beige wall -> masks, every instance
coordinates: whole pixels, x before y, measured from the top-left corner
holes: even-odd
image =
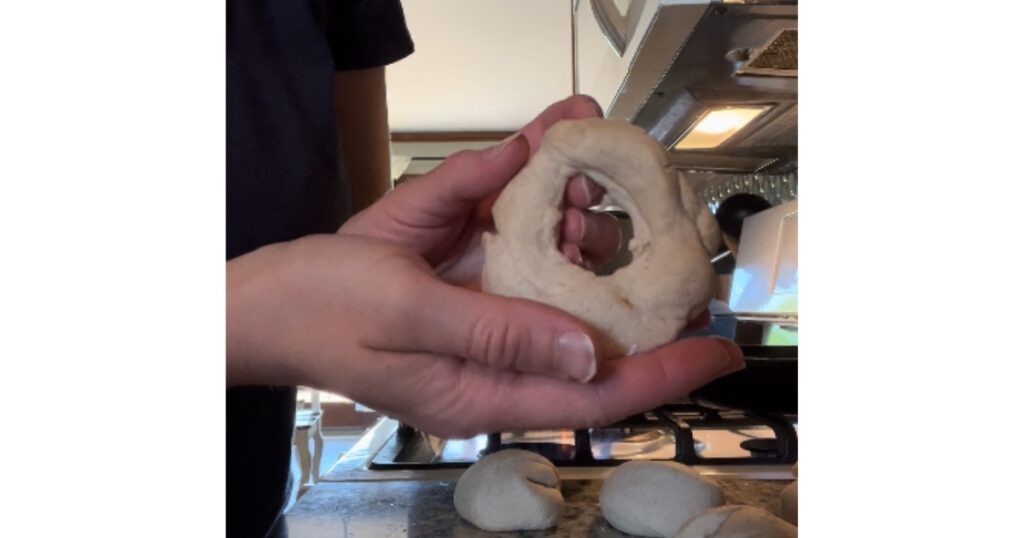
[[[547,105],[572,93],[571,21],[570,0],[402,0],[407,21],[417,52],[387,69],[388,99],[391,128],[395,132],[430,131],[515,130],[531,119]]]

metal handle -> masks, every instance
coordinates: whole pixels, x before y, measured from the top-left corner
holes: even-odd
[[[607,39],[610,46],[619,57],[622,57],[625,51],[627,42],[626,29],[626,20],[618,11],[612,0],[590,0],[591,7],[598,25],[600,29]]]

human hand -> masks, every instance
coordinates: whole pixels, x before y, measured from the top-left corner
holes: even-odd
[[[484,151],[463,151],[453,155],[431,173],[407,182],[364,211],[351,218],[338,233],[383,239],[403,246],[423,256],[448,283],[471,284],[479,281],[483,262],[482,233],[493,230],[491,207],[503,188],[539,148],[542,136],[550,126],[563,119],[581,119],[603,115],[595,101],[585,96],[573,96],[550,106],[509,140]],[[605,191],[594,182],[582,176],[576,176],[567,183],[563,217],[560,226],[560,250],[571,262],[593,269],[608,261],[618,251],[622,231],[612,215],[594,213],[586,210],[601,200]]]
[[[263,248],[228,262],[228,383],[300,384],[339,393],[424,431],[448,437],[466,437],[483,432],[545,428],[577,428],[604,425],[686,395],[693,390],[742,366],[741,354],[734,344],[714,338],[686,338],[645,354],[607,361],[589,383],[578,383],[594,375],[594,351],[582,323],[566,313],[538,303],[480,293],[442,282],[423,259],[406,248],[378,240],[344,235],[320,235]]]

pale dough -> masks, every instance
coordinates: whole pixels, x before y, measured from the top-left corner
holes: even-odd
[[[724,496],[717,484],[700,476],[697,472],[686,466],[675,462],[645,461],[632,461],[618,467],[608,476],[600,491],[600,508],[605,519],[618,530],[635,535],[655,537],[672,537],[686,521],[698,514],[724,503]]]
[[[794,481],[781,492],[781,513],[783,519],[794,525],[798,525],[798,482]]]
[[[730,505],[716,508],[700,514],[690,520],[680,529],[674,538],[797,538],[797,528],[765,511],[751,506]]]
[[[718,247],[720,235],[716,222],[705,204],[700,203],[684,177],[675,170],[663,148],[643,130],[628,123],[601,119],[564,120],[548,129],[536,154],[505,188],[492,209],[497,234],[484,234],[485,260],[482,281],[484,291],[543,302],[568,312],[595,327],[601,340],[599,347],[608,356],[647,351],[676,339],[681,329],[705,310],[713,292],[716,278],[709,259]],[[565,260],[557,248],[556,232],[562,217],[562,201],[567,179],[581,172],[606,189],[608,195],[630,215],[635,235],[629,244],[633,262],[610,275],[598,276]]]
[[[492,531],[540,530],[556,525],[560,517],[564,504],[560,489],[560,479],[557,469],[549,460],[535,453],[516,449],[506,449],[483,457],[467,469],[457,483],[454,494],[455,507],[460,516],[481,529]]]

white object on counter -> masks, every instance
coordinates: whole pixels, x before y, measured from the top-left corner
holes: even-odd
[[[750,216],[744,220],[729,297],[729,308],[738,315],[749,314],[761,314],[798,316],[798,201],[794,200]]]
[[[486,456],[468,468],[459,480],[454,493],[454,504],[460,516],[483,530],[494,531],[543,530],[556,525],[565,503],[560,490],[560,478],[556,467],[550,461],[535,453],[517,449],[507,449]]]
[[[632,461],[619,466],[608,476],[600,491],[600,506],[603,516],[616,529],[631,534],[654,537],[671,537],[690,519],[704,511],[722,505],[724,498],[722,490],[714,483],[687,466],[679,463],[663,461]]]
[[[797,528],[761,509],[749,506],[731,505],[716,508],[703,513],[688,521],[673,538],[797,538]]]

